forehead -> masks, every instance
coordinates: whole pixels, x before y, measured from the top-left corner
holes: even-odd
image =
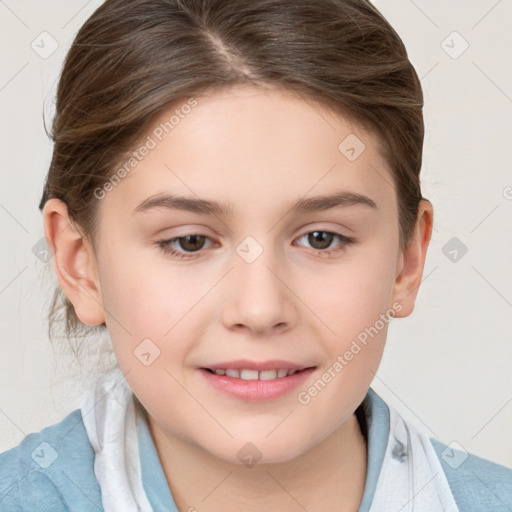
[[[391,173],[380,151],[380,141],[373,135],[327,107],[287,91],[249,86],[239,86],[194,97],[195,107],[184,99],[181,109],[179,103],[161,112],[141,139],[140,148],[145,142],[152,147],[110,196],[112,200],[122,198],[124,204],[134,209],[145,199],[157,193],[170,193],[218,200],[233,214],[240,208],[276,204],[313,195],[322,195],[342,189],[371,197],[385,208],[392,208],[395,193]]]

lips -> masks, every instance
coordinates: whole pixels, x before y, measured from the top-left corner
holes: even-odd
[[[274,400],[285,397],[298,387],[305,384],[315,370],[317,366],[306,366],[284,361],[251,362],[247,361],[231,361],[196,368],[206,383],[215,389],[237,399],[252,402],[258,402]],[[279,373],[284,376],[279,377]]]

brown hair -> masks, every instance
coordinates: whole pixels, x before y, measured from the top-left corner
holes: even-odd
[[[424,134],[421,84],[400,37],[374,6],[367,0],[107,0],[91,16],[80,29],[66,57],[57,90],[56,111],[50,135],[54,143],[53,155],[39,206],[41,210],[48,199],[57,197],[67,205],[70,217],[92,242],[97,228],[97,198],[93,192],[113,176],[117,166],[134,146],[159,113],[195,95],[240,84],[268,85],[284,89],[324,105],[378,136],[386,160],[392,170],[399,211],[400,246],[404,249],[415,225],[419,203],[422,198],[419,178]],[[76,316],[72,303],[57,286],[50,308],[49,336],[62,309],[67,338],[92,332]],[[104,330],[104,323],[96,329]]]

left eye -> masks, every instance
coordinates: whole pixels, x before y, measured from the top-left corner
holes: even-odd
[[[211,239],[207,235],[196,233],[157,242],[161,249],[167,254],[183,259],[189,258],[194,256],[193,254],[204,248],[205,241]],[[344,246],[354,243],[354,239],[335,232],[317,230],[306,233],[297,239],[298,240],[307,237],[308,243],[319,246],[311,248],[317,253],[328,254],[342,250]],[[340,242],[340,246],[335,249],[327,249],[337,237]],[[176,244],[180,245],[184,252],[176,251]]]
[[[314,250],[318,252],[329,253],[339,250],[344,246],[349,244],[353,242],[353,239],[345,236],[341,234],[327,231],[318,230],[316,231],[309,232],[299,237],[301,238],[307,237],[308,243],[313,244],[318,244],[320,247],[313,247]],[[341,248],[335,249],[325,250],[337,237],[341,243]]]

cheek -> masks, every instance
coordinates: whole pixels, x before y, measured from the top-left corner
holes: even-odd
[[[192,297],[193,285],[189,287],[183,285],[183,280],[177,271],[170,271],[171,267],[167,265],[163,257],[161,261],[149,257],[151,252],[133,248],[133,251],[127,251],[121,255],[118,251],[111,251],[107,260],[103,262],[100,273],[103,304],[112,326],[121,324],[132,337],[148,337],[155,336],[160,337],[185,315]]]
[[[308,285],[303,288],[304,296],[309,297],[310,309],[322,320],[326,328],[327,340],[330,331],[334,346],[342,340],[346,342],[356,336],[364,329],[373,325],[389,307],[394,285],[394,273],[396,265],[395,254],[381,250],[369,251],[356,255],[319,279],[312,278]]]
[[[331,292],[326,295],[316,294],[315,308],[323,323],[321,340],[326,352],[325,361],[317,380],[299,396],[299,403],[311,413],[311,417],[322,417],[326,430],[334,429],[342,419],[347,410],[354,410],[363,399],[378,369],[384,349],[389,324],[398,311],[390,307],[394,272],[394,267],[387,259],[372,258],[360,259],[358,264],[350,265],[329,283]]]
[[[118,255],[112,250],[110,259],[104,260],[100,269],[102,298],[107,320],[106,324],[119,365],[123,371],[135,370],[129,374],[136,381],[140,378],[147,382],[143,386],[151,386],[150,379],[146,379],[144,371],[148,371],[144,364],[151,361],[150,371],[160,373],[163,379],[170,379],[165,369],[174,372],[182,364],[187,353],[201,337],[200,317],[204,312],[204,302],[199,301],[208,291],[210,280],[206,280],[191,268],[178,268],[169,264],[164,257],[148,262],[149,258],[135,257],[135,250],[130,257]]]

